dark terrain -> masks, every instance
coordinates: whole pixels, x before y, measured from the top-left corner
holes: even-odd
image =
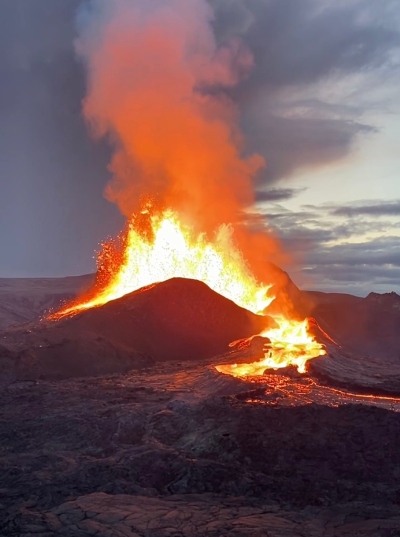
[[[300,317],[314,317],[322,328],[335,340],[337,344],[348,352],[356,354],[360,357],[384,359],[400,364],[400,296],[395,293],[378,294],[372,292],[365,298],[345,294],[308,291],[299,290],[286,273],[271,265],[270,269],[273,273],[273,277],[278,283],[271,290],[277,297],[270,307],[271,314],[275,311],[283,312]],[[94,281],[94,274],[77,277],[45,279],[0,279],[0,329],[25,322],[35,321],[50,309],[57,309],[62,301],[68,300],[89,287]]]
[[[60,278],[0,278],[0,330],[15,324],[19,324],[36,320],[43,315],[45,311],[58,308],[62,302],[70,299],[85,290],[94,282],[95,276],[90,274],[84,276]]]
[[[400,533],[400,413],[369,405],[347,404],[352,401],[333,393],[320,404],[312,403],[313,395],[292,401],[291,392],[302,392],[307,381],[281,380],[277,388],[275,374],[256,385],[216,373],[213,367],[191,363],[164,363],[139,373],[107,378],[11,383],[1,391],[1,501],[3,514],[0,535],[94,535],[189,536],[206,535],[253,536],[368,535],[394,536]],[[400,409],[400,401],[381,400],[387,408]]]
[[[250,335],[261,320],[195,282],[169,281],[99,309],[57,323],[35,322],[7,329],[1,334],[0,363],[0,536],[32,536],[76,535],[164,537],[215,536],[245,537],[348,536],[400,537],[400,391],[396,368],[397,323],[399,296],[381,295],[363,299],[302,292],[288,284],[282,287],[278,298],[300,316],[310,307],[320,325],[337,343],[327,340],[329,355],[313,360],[310,374],[300,377],[269,373],[256,379],[242,380],[218,373],[212,365],[259,359],[253,348],[225,352],[228,341]],[[353,320],[357,337],[346,346],[351,307],[340,316],[343,299],[364,305],[365,317],[359,313]],[[366,320],[385,315],[389,321],[371,331]],[[36,304],[52,303],[50,290],[46,300],[39,299],[35,283]],[[380,343],[378,339],[386,329],[388,337]]]

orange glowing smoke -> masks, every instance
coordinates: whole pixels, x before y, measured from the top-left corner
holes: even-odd
[[[114,176],[105,191],[106,198],[117,204],[122,213],[129,219],[140,210],[141,198],[153,197],[158,207],[169,207],[199,232],[213,232],[221,224],[235,222],[239,212],[253,201],[252,178],[265,163],[261,155],[245,153],[243,138],[237,123],[238,110],[226,90],[235,85],[250,72],[253,62],[252,54],[239,39],[231,39],[219,45],[216,41],[212,27],[213,11],[207,0],[94,0],[89,17],[82,18],[77,50],[87,69],[87,92],[83,108],[84,116],[96,137],[106,136],[114,145],[114,154],[109,168]]]

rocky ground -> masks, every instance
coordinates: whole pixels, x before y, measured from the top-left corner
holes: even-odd
[[[270,374],[256,383],[218,374],[211,365],[186,362],[157,364],[153,367],[122,376],[51,381],[12,382],[2,386],[0,398],[0,536],[96,535],[101,536],[277,536],[373,536],[392,537],[400,535],[400,412],[400,400],[377,398],[366,405],[350,395],[321,386],[312,379],[292,379]]]
[[[400,330],[400,296],[395,293],[387,293],[383,294],[371,293],[364,298],[338,293],[326,293],[300,290],[285,272],[273,265],[266,265],[266,281],[275,281],[270,293],[276,296],[267,313],[284,313],[290,317],[295,316],[300,318],[311,317],[315,318],[323,329],[342,347],[348,351],[367,358],[384,357],[395,362],[400,362]],[[36,320],[51,308],[57,310],[62,302],[86,291],[95,282],[95,274],[76,277],[37,279],[12,279],[0,278],[0,330],[14,324]]]
[[[394,294],[357,297],[302,292],[282,276],[282,289],[273,305],[278,309],[289,306],[292,315],[315,315],[316,336],[327,345],[328,355],[311,361],[308,375],[300,376],[289,370],[245,380],[218,373],[213,365],[260,360],[260,353],[251,347],[215,357],[231,340],[258,333],[256,317],[195,282],[171,281],[62,322],[41,321],[8,328],[0,333],[0,536],[96,536],[187,537],[196,536],[337,537],[400,537],[400,394],[399,331],[400,297]],[[0,326],[31,320],[85,283],[85,277],[60,281],[0,281]]]
[[[264,502],[244,497],[227,497],[210,494],[191,495],[175,495],[165,498],[94,493],[65,503],[52,510],[38,513],[25,508],[12,524],[21,537],[34,536],[80,536],[96,535],[100,537],[139,537],[143,536],[168,537],[204,536],[217,537],[361,537],[397,537],[400,533],[400,518],[398,509],[388,506],[367,505],[363,503],[346,503],[330,508],[317,508],[309,507],[299,510],[285,508],[274,502]]]

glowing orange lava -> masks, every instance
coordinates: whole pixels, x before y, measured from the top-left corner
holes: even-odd
[[[188,226],[183,224],[176,213],[171,210],[154,212],[147,206],[140,213],[132,217],[122,241],[121,249],[113,247],[112,243],[105,243],[98,259],[99,272],[102,276],[103,283],[98,285],[88,294],[49,316],[53,320],[73,315],[91,308],[100,306],[143,287],[175,277],[196,279],[205,283],[213,290],[256,314],[266,313],[268,307],[275,297],[268,294],[271,285],[258,282],[240,252],[234,244],[232,227],[225,225],[220,227],[211,241],[205,234],[197,234]],[[218,370],[236,376],[261,374],[267,367],[280,368],[291,364],[296,366],[300,372],[304,372],[307,360],[326,353],[308,332],[308,324],[306,320],[301,322],[275,316],[278,327],[259,334],[271,340],[271,345],[266,352],[263,360],[254,364],[246,364],[227,366],[219,366]]]
[[[258,362],[250,363],[220,365],[215,367],[219,372],[236,376],[253,376],[262,375],[267,368],[278,369],[291,365],[295,366],[300,373],[306,372],[306,363],[311,359],[326,354],[326,352],[321,344],[316,341],[314,337],[309,334],[308,329],[309,328],[307,318],[303,321],[289,320],[282,317],[273,317],[278,324],[278,327],[266,330],[259,335],[265,338],[269,338],[271,342],[264,353],[264,358]]]

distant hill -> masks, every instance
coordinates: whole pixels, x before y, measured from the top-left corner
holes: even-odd
[[[63,301],[71,299],[91,285],[94,280],[94,274],[73,277],[57,278],[0,278],[0,330],[15,324],[20,324],[38,319],[44,312],[54,308],[57,309]]]

